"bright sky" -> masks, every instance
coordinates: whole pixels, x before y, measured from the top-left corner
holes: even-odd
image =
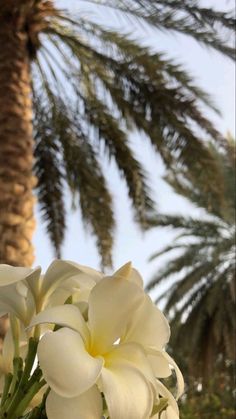
[[[231,61],[219,54],[201,47],[194,41],[186,37],[173,34],[167,35],[154,30],[146,31],[140,29],[134,32],[146,45],[158,50],[166,51],[170,57],[174,57],[186,67],[195,77],[198,84],[211,94],[222,113],[221,118],[211,114],[207,110],[207,115],[214,120],[218,129],[224,133],[228,130],[235,134],[234,122],[235,108],[234,83],[235,69]],[[132,211],[127,197],[125,185],[120,179],[114,166],[104,163],[104,169],[108,174],[109,186],[113,192],[117,222],[117,226],[113,256],[115,269],[130,259],[143,276],[146,282],[160,266],[160,262],[147,262],[150,255],[159,250],[172,239],[173,235],[168,229],[155,229],[143,235],[132,220]],[[132,134],[130,138],[133,148],[145,165],[150,174],[150,184],[153,190],[159,210],[165,212],[191,214],[197,213],[196,209],[192,208],[184,199],[174,194],[161,178],[163,174],[163,166],[159,158],[154,156],[150,146],[136,134]],[[69,259],[99,269],[100,263],[94,240],[88,232],[84,231],[79,212],[73,213],[70,209],[70,201],[68,198],[68,228],[62,254],[63,259]],[[37,210],[37,219],[38,225],[34,240],[36,255],[35,265],[41,265],[44,271],[54,258],[52,249],[44,229],[42,221]],[[226,10],[234,7],[234,0],[206,0],[202,2],[205,6],[214,4],[215,8]],[[80,1],[68,0],[62,0],[58,2],[64,9],[69,7],[79,10]],[[117,18],[112,14],[114,28],[118,25]],[[98,19],[107,20],[103,10]],[[123,28],[125,31],[134,33],[133,28]],[[109,15],[109,24],[112,19]]]

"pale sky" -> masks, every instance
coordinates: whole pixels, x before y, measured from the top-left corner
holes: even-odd
[[[134,28],[121,28],[127,32],[131,31],[145,44],[155,49],[167,52],[169,56],[184,64],[195,78],[199,85],[211,94],[222,114],[222,118],[214,115],[207,110],[206,114],[213,119],[218,129],[224,134],[228,130],[235,134],[234,120],[235,110],[235,69],[232,61],[215,52],[199,46],[194,40],[175,34],[167,35],[155,30],[146,31],[138,29],[134,33]],[[132,220],[132,213],[126,192],[124,182],[120,180],[114,165],[104,162],[104,170],[108,173],[109,187],[113,191],[117,224],[113,257],[115,269],[127,261],[131,260],[147,282],[158,267],[161,262],[147,262],[150,255],[159,250],[172,239],[173,235],[169,229],[154,229],[144,234],[139,229]],[[174,194],[161,178],[164,168],[159,158],[155,156],[151,148],[143,138],[134,133],[130,137],[131,144],[135,152],[140,158],[150,174],[150,183],[159,210],[165,212],[190,214],[199,213],[196,209],[191,207],[184,199]],[[99,269],[100,262],[94,239],[88,232],[84,231],[79,212],[73,213],[70,209],[71,201],[68,197],[68,216],[67,220],[68,228],[62,254],[63,259],[69,259]],[[35,265],[41,265],[44,271],[53,259],[53,251],[37,210],[37,229],[34,239],[36,257]],[[225,10],[234,7],[234,1],[222,0],[206,0],[201,2],[205,7],[213,3],[216,8]],[[85,9],[80,1],[70,0],[61,0],[57,2],[65,8],[71,7],[78,11],[80,6]],[[112,22],[116,28],[119,24],[113,13]],[[108,20],[103,11],[99,15],[99,19]],[[109,15],[109,22],[111,25],[111,19]]]

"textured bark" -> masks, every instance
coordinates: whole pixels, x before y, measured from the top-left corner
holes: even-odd
[[[0,14],[0,133],[0,262],[16,266],[31,266],[34,260],[34,253],[31,241],[35,226],[33,211],[35,199],[33,195],[33,187],[36,181],[32,174],[33,156],[32,113],[30,66],[27,44],[27,35],[24,31],[24,26],[18,13],[14,14],[13,9],[9,9],[12,5],[7,2],[0,1],[1,13],[6,5],[4,12]],[[4,334],[4,329],[7,321],[0,320],[0,336]]]

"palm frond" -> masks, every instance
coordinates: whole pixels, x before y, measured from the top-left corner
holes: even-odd
[[[35,115],[34,122],[36,146],[35,147],[35,166],[34,170],[38,180],[37,189],[39,204],[46,226],[46,229],[55,250],[56,257],[60,258],[61,252],[61,248],[64,238],[66,225],[65,218],[64,191],[64,173],[61,166],[59,146],[51,132],[50,121],[42,106],[38,103],[35,102]]]
[[[81,21],[81,25],[79,34],[58,22],[47,29],[51,42],[55,38],[60,40],[80,63],[80,69],[93,70],[92,75],[94,81],[102,82],[103,88],[110,93],[113,102],[118,108],[122,117],[127,121],[131,121],[133,125],[147,134],[166,163],[170,164],[178,155],[179,161],[191,168],[192,163],[191,152],[197,153],[198,161],[208,160],[210,167],[211,161],[209,153],[191,127],[191,121],[207,132],[210,137],[216,139],[221,137],[210,122],[203,115],[199,110],[197,101],[201,100],[208,105],[214,107],[209,97],[200,89],[196,87],[191,79],[181,67],[164,58],[161,54],[153,54],[146,48],[140,46],[126,36],[107,30],[96,24]],[[82,38],[83,30],[85,35],[93,35],[96,48],[88,40]],[[102,52],[105,48],[106,53]]]
[[[174,0],[162,0],[154,2],[150,0],[124,0],[120,1],[114,0],[89,0],[90,3],[99,4],[120,11],[124,17],[133,17],[139,20],[144,21],[160,30],[175,31],[192,37],[202,44],[217,50],[233,59],[235,58],[235,51],[233,45],[229,43],[229,35],[233,35],[235,28],[235,21],[233,13],[229,13],[221,12],[209,7],[201,7],[200,1],[192,0]]]
[[[46,179],[48,166],[45,162],[46,158],[50,159],[51,153],[46,149],[51,147],[56,150],[57,158],[61,157],[61,161],[55,161],[56,169],[68,186],[71,192],[74,197],[78,196],[83,220],[91,229],[97,240],[97,246],[102,259],[102,266],[110,266],[112,262],[111,255],[113,240],[114,219],[112,205],[112,199],[110,193],[107,188],[106,182],[96,155],[94,150],[81,129],[80,124],[76,115],[69,116],[66,105],[61,101],[57,100],[56,104],[51,108],[44,109],[47,125],[42,128],[38,147],[36,147],[36,172],[39,177],[41,189],[45,188],[45,183],[51,184],[52,178]],[[40,176],[39,168],[41,164],[45,164],[45,170],[44,177]],[[61,240],[57,247],[58,252],[63,240],[63,235],[61,235]],[[41,154],[42,152],[41,147],[45,147],[45,159]],[[44,210],[48,213],[50,210],[45,202]],[[54,221],[52,212],[50,222],[52,225]],[[38,124],[35,128],[39,137]],[[38,114],[42,115],[42,108]],[[56,182],[51,185],[56,187]],[[53,163],[50,169],[53,170]],[[47,139],[50,138],[51,144]],[[42,119],[40,123],[42,126]],[[53,201],[53,194],[51,198]],[[62,217],[64,217],[62,210]]]
[[[24,29],[27,39],[28,52],[32,65],[32,82],[35,98],[35,135],[38,140],[36,150],[38,156],[43,153],[39,142],[50,148],[49,154],[52,161],[51,170],[57,171],[58,182],[55,186],[62,192],[62,187],[68,188],[78,196],[82,217],[97,239],[98,248],[105,264],[111,260],[110,251],[113,239],[114,221],[112,202],[100,164],[101,153],[105,150],[105,154],[114,161],[127,187],[127,191],[134,210],[136,220],[141,227],[147,227],[147,219],[153,217],[154,204],[147,175],[142,165],[137,159],[129,141],[129,132],[136,130],[151,142],[155,153],[160,155],[167,168],[180,169],[190,173],[192,180],[199,171],[212,180],[215,175],[215,161],[212,154],[202,141],[202,133],[206,134],[207,139],[218,145],[222,143],[222,136],[201,110],[203,105],[217,111],[211,99],[194,81],[183,66],[161,53],[142,46],[129,34],[122,34],[89,19],[72,13],[69,8],[65,11],[57,9],[55,1],[42,0],[28,3],[22,12],[24,16]],[[232,53],[230,37],[233,30],[233,20],[230,14],[218,12],[210,8],[202,8],[198,1],[163,0],[156,2],[148,0],[102,0],[95,3],[117,11],[123,18],[134,18],[152,25],[161,30],[176,31],[189,35],[231,57]],[[40,188],[49,189],[49,182],[41,172]],[[19,9],[16,5],[12,15],[19,15]],[[48,219],[53,224],[53,211]],[[36,155],[36,170],[40,169]],[[216,178],[217,191],[221,191]],[[196,192],[196,203],[200,195]],[[193,163],[193,153],[197,164]],[[39,113],[42,109],[42,122]],[[46,159],[46,151],[42,157]],[[214,237],[219,231],[214,231]],[[63,199],[61,194],[61,208]]]
[[[129,147],[126,135],[119,126],[119,121],[109,113],[107,108],[96,98],[91,96],[86,98],[86,108],[85,112],[89,122],[96,130],[97,137],[99,141],[103,140],[106,149],[110,158],[114,158],[120,172],[126,181],[127,186],[130,199],[136,212],[136,218],[141,224],[145,224],[146,214],[154,208],[154,203],[150,197],[150,191],[146,181],[146,174],[138,161],[134,158],[133,153]]]
[[[57,104],[54,116],[54,124],[59,141],[62,146],[62,150],[66,176],[67,181],[72,193],[79,196],[79,203],[81,210],[83,221],[91,227],[93,233],[97,239],[97,246],[102,259],[102,266],[111,266],[112,262],[111,253],[113,242],[114,218],[112,206],[112,198],[108,188],[97,157],[94,150],[89,141],[81,129],[75,114],[73,120],[68,116],[67,109],[63,104]]]
[[[189,359],[191,373],[196,376],[209,377],[219,354],[226,358],[233,359],[234,338],[236,331],[236,322],[232,315],[236,308],[235,289],[235,220],[232,216],[234,205],[232,197],[235,172],[234,157],[232,158],[233,149],[229,139],[222,143],[221,149],[212,148],[212,152],[218,172],[216,176],[221,176],[221,186],[223,183],[223,200],[219,202],[219,198],[214,189],[215,185],[209,184],[209,188],[213,188],[210,198],[205,191],[202,177],[188,172],[184,169],[178,169],[177,179],[175,170],[166,178],[174,188],[176,192],[181,192],[191,202],[200,204],[205,210],[201,218],[196,218],[161,214],[150,219],[150,226],[170,227],[179,234],[175,237],[174,243],[154,254],[151,258],[153,260],[170,253],[168,261],[149,282],[147,289],[152,290],[164,280],[169,280],[169,286],[157,297],[156,301],[164,301],[166,314],[169,318],[173,331],[172,346],[178,348],[180,344],[183,352]],[[199,200],[195,199],[197,190],[199,194]],[[174,253],[175,249],[179,254]],[[186,188],[186,179],[188,183]]]

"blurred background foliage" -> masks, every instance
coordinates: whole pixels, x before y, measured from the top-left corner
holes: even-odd
[[[186,392],[180,403],[180,417],[183,419],[212,419],[216,418],[229,419],[235,419],[235,398],[236,394],[235,381],[235,363],[228,360],[224,360],[220,355],[215,365],[214,372],[205,385],[200,380],[190,376],[186,373]]]
[[[216,176],[217,182],[212,181],[208,183],[206,192],[206,181],[201,172],[192,173],[185,171],[176,164],[166,175],[166,180],[176,192],[182,195],[202,210],[199,218],[160,214],[155,218],[150,218],[150,225],[163,228],[170,227],[176,232],[176,239],[161,251],[151,256],[152,261],[167,254],[170,258],[150,281],[147,287],[149,291],[157,288],[162,283],[166,283],[165,290],[155,299],[158,303],[163,300],[165,312],[170,322],[172,332],[170,347],[174,354],[180,354],[179,364],[185,373],[186,387],[186,398],[182,403],[182,418],[233,418],[235,414],[235,398],[236,394],[235,375],[236,313],[235,267],[236,263],[235,242],[235,141],[229,134],[227,139],[217,148],[209,146],[216,165]],[[219,200],[218,190],[222,190]]]
[[[210,192],[205,190],[205,181],[201,172],[193,174],[185,171],[177,166],[165,177],[176,192],[180,193],[198,207],[204,210],[199,218],[158,214],[156,218],[150,220],[151,225],[172,227],[177,234],[174,242],[150,258],[155,259],[166,254],[170,255],[170,259],[149,283],[147,289],[151,290],[164,281],[168,281],[168,288],[155,300],[158,302],[164,299],[165,309],[172,326],[172,343],[176,349],[181,345],[182,349],[188,353],[189,361],[192,370],[201,371],[202,375],[211,376],[218,354],[222,353],[231,360],[234,356],[236,324],[236,319],[234,315],[236,306],[235,285],[235,219],[234,215],[235,195],[235,153],[234,140],[230,137],[217,149],[212,147],[211,152],[217,166],[216,180],[219,176],[220,182],[210,182],[207,188],[211,188]],[[218,192],[220,188],[224,189],[219,200]]]

